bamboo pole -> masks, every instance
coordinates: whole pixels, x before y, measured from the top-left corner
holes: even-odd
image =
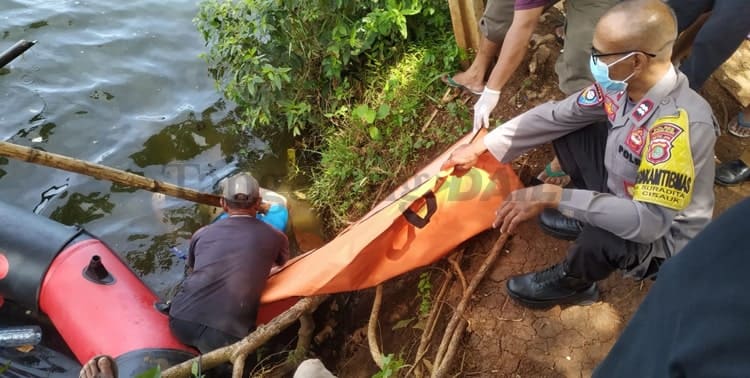
[[[0,155],[11,158],[77,173],[140,189],[156,192],[198,203],[214,206],[220,206],[220,196],[202,192],[168,183],[152,179],[135,174],[106,166],[36,149],[7,142],[0,142]]]

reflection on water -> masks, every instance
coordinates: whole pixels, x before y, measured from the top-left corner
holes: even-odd
[[[112,213],[112,211],[115,206],[110,200],[110,194],[106,193],[95,192],[87,194],[76,193],[71,194],[65,203],[51,212],[50,218],[64,224],[85,224],[101,218]],[[67,191],[58,198],[63,201],[67,196]]]
[[[237,137],[228,132],[222,133],[217,132],[216,128],[222,128],[221,123],[214,125],[211,114],[225,110],[223,102],[219,101],[213,106],[208,108],[201,113],[201,118],[197,119],[194,112],[189,112],[183,121],[166,127],[146,140],[141,150],[129,156],[137,166],[142,168],[152,165],[165,165],[177,161],[187,161],[195,158],[212,147],[219,145],[221,156],[231,157],[235,151]]]
[[[69,185],[67,183],[59,186],[53,186],[41,193],[42,198],[38,204],[34,207],[33,212],[36,214],[40,214],[41,212],[47,205],[50,201],[59,195],[64,194]]]
[[[192,206],[167,210],[164,214],[164,221],[178,226],[173,231],[157,235],[139,234],[133,234],[128,237],[129,241],[136,243],[132,249],[123,253],[126,260],[133,270],[140,276],[169,271],[178,260],[170,250],[172,246],[178,245],[189,239],[191,234],[188,230],[194,230],[202,226],[197,215],[198,206]],[[185,250],[188,248],[179,248]]]

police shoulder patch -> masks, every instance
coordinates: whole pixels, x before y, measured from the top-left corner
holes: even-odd
[[[580,106],[587,107],[592,107],[600,105],[603,102],[604,98],[602,91],[599,85],[596,83],[584,89],[579,96],[577,102]]]
[[[646,140],[643,147],[641,163],[639,167],[633,193],[633,200],[655,204],[678,211],[687,207],[691,200],[695,175],[695,171],[690,142],[687,111],[680,109],[677,116],[666,116],[655,120],[646,133]]]

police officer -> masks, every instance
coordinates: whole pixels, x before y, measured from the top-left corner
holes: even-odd
[[[487,150],[501,162],[510,162],[530,148],[551,141],[564,170],[570,174],[576,190],[545,184],[514,191],[498,210],[493,226],[511,234],[519,223],[542,214],[541,221],[546,230],[576,238],[563,261],[543,271],[512,277],[506,286],[511,297],[528,307],[543,308],[559,304],[586,304],[598,300],[597,282],[620,268],[638,280],[654,276],[663,261],[676,253],[711,220],[714,202],[712,183],[714,178],[713,148],[716,137],[716,125],[708,103],[691,89],[684,75],[675,70],[670,61],[673,44],[677,34],[675,18],[670,8],[659,0],[635,0],[619,3],[605,13],[596,26],[589,66],[597,83],[561,101],[543,104],[515,118],[489,133],[482,131],[472,143],[456,148],[442,168],[467,169],[476,163],[478,156]]]

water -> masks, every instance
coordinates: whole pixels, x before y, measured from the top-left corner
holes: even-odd
[[[287,140],[265,141],[252,137],[248,145],[240,146],[237,138],[226,132],[233,121],[233,105],[222,100],[199,55],[207,50],[192,21],[197,12],[196,0],[95,0],[1,0],[0,5],[0,51],[21,39],[38,40],[36,45],[0,72],[0,136],[3,140],[102,164],[204,191],[211,191],[219,178],[237,169],[239,148],[246,148],[257,158],[247,164],[265,187],[285,194],[298,189],[285,178]],[[183,262],[170,252],[171,245],[185,248],[192,232],[204,223],[197,206],[183,200],[173,199],[54,169],[0,158],[0,199],[67,224],[80,224],[120,254],[154,291],[162,295],[182,277]],[[295,214],[306,221],[294,223],[297,230],[318,233],[318,228],[304,203],[295,202]]]

